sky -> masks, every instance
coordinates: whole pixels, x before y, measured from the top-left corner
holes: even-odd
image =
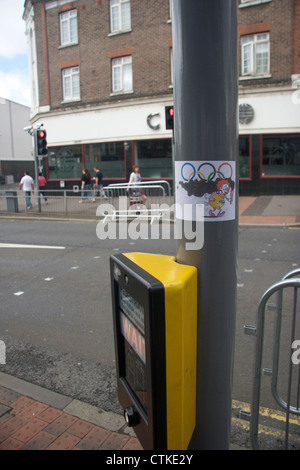
[[[24,0],[0,0],[0,98],[5,98],[24,105],[30,106],[30,91],[27,46],[27,40],[25,34],[25,22],[22,18],[23,12]]]

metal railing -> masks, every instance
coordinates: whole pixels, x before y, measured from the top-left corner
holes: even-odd
[[[300,268],[289,273],[279,282],[270,287],[261,298],[257,314],[257,327],[245,326],[245,332],[256,336],[255,364],[254,371],[253,394],[250,421],[250,434],[252,446],[256,450],[262,449],[260,439],[265,429],[260,422],[260,417],[262,386],[262,376],[271,377],[271,391],[276,402],[284,411],[283,415],[285,423],[282,432],[282,444],[285,450],[292,448],[300,449],[300,392],[300,315],[298,305],[298,290],[300,286]],[[265,330],[267,325],[266,319],[274,323],[274,331],[273,344],[268,344],[269,355],[272,367],[263,367],[263,358],[268,355],[264,353]],[[266,310],[274,312],[274,316],[266,317]],[[295,344],[299,346],[299,351],[292,351]],[[291,434],[293,434],[291,447],[289,442]],[[269,301],[274,297],[275,303]],[[291,415],[295,416],[291,420]]]
[[[172,198],[171,187],[169,182],[165,180],[157,180],[159,181],[154,181],[135,183],[122,183],[110,184],[102,189],[108,197],[117,198],[121,196],[127,196],[133,192],[134,190],[144,196],[143,202],[146,206],[150,207],[151,204],[163,203],[172,204]]]
[[[79,189],[67,190],[63,189],[59,190],[51,190],[35,191],[31,193],[30,199],[32,207],[28,208],[26,202],[26,196],[24,191],[18,190],[0,190],[0,213],[38,214],[64,216],[69,216],[96,217],[97,207],[101,204],[110,204],[117,210],[124,208],[124,196],[126,196],[128,208],[131,206],[131,189],[127,192],[128,183],[104,186],[101,191],[96,194],[93,189],[87,190],[83,192]],[[139,188],[144,197],[140,200],[144,206],[150,208],[152,204],[172,204],[172,199],[170,186],[167,181],[158,182],[140,183]],[[122,200],[122,207],[120,207],[120,200]]]

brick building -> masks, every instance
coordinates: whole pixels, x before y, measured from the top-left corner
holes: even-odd
[[[172,179],[172,132],[165,126],[165,106],[173,105],[172,62],[172,21],[171,0],[25,0],[24,13],[29,49],[32,89],[31,121],[33,125],[43,123],[48,135],[48,156],[42,166],[53,188],[59,186],[63,180],[66,188],[72,188],[80,180],[82,168],[100,166],[106,183],[127,181],[133,162],[139,165],[143,179]],[[239,31],[238,43],[239,57],[240,153],[240,187],[243,194],[299,191],[300,166],[299,29],[299,0],[237,0]]]
[[[240,186],[243,194],[300,193],[300,54],[300,0],[241,0],[238,2],[239,92],[240,121],[239,125],[240,141]]]

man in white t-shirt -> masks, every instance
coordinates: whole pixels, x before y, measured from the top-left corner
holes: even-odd
[[[27,171],[25,172],[19,184],[20,189],[24,189],[23,190],[25,193],[26,199],[26,203],[27,209],[31,209],[32,208],[31,197],[31,192],[34,192],[34,181]]]

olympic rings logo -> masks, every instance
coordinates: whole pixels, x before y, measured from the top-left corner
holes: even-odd
[[[212,163],[208,162],[201,163],[197,170],[192,163],[188,162],[184,163],[181,169],[181,175],[184,181],[188,182],[193,181],[197,174],[199,179],[205,182],[208,182],[214,179],[217,174],[224,179],[228,178],[232,179],[233,171],[232,166],[227,162],[222,162],[217,169]],[[230,171],[230,176],[225,176],[223,171],[225,166],[228,166]]]

